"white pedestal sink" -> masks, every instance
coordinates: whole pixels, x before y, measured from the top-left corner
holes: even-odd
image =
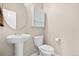
[[[31,35],[27,34],[17,34],[15,35],[8,35],[7,38],[8,43],[13,44],[15,44],[15,56],[23,56],[23,46],[24,42],[31,38]]]

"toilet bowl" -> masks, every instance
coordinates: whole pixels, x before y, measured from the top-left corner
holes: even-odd
[[[54,48],[48,45],[44,44],[43,43],[44,38],[41,34],[41,36],[35,36],[33,40],[34,40],[35,47],[36,46],[39,50],[40,56],[49,56],[54,55]]]
[[[54,55],[54,48],[48,45],[42,45],[38,47],[40,52],[40,55],[46,56],[50,56]]]

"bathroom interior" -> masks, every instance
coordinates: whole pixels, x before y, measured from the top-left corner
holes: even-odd
[[[79,56],[79,3],[0,3],[0,56]]]

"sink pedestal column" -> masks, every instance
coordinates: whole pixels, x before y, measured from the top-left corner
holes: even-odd
[[[16,43],[15,46],[15,56],[23,56],[23,43],[22,42],[20,43]]]
[[[15,47],[15,56],[23,56],[23,48],[24,42],[30,39],[31,37],[31,35],[27,34],[18,34],[14,35],[8,35],[7,38],[7,42],[14,45]]]

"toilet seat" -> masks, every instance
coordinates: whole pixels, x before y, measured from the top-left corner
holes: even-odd
[[[54,48],[48,45],[41,45],[40,47],[39,45],[39,50],[42,50],[48,52],[53,52],[54,50]]]
[[[40,52],[40,55],[47,56],[55,55],[54,54],[54,48],[48,45],[42,45],[38,47]]]

